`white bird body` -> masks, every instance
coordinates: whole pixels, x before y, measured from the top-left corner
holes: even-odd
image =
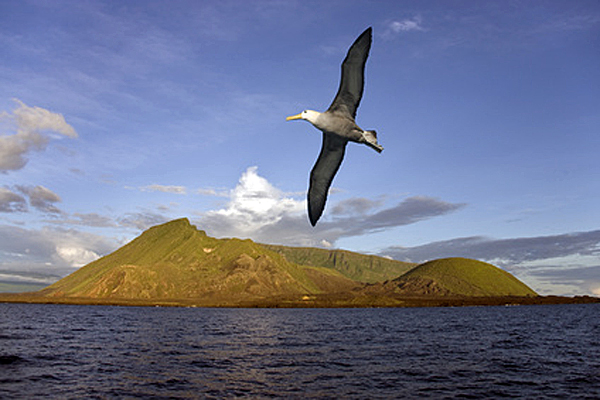
[[[331,133],[337,135],[346,140],[358,143],[364,143],[379,152],[383,151],[383,147],[377,143],[376,135],[375,131],[365,131],[358,126],[353,119],[345,115],[340,115],[336,113],[328,111],[324,113],[312,110],[304,110],[301,114],[286,118],[289,120],[298,119],[302,119],[309,122],[318,129],[325,133]]]
[[[358,38],[350,48],[347,55],[342,64],[342,73],[339,90],[328,110],[323,113],[311,110],[306,110],[299,114],[287,118],[287,120],[306,120],[323,132],[323,144],[317,161],[311,172],[308,196],[308,209],[310,222],[314,226],[322,214],[324,209],[330,185],[343,159],[346,145],[348,141],[366,144],[378,152],[382,152],[383,148],[377,141],[377,135],[375,131],[366,131],[360,128],[354,120],[362,95],[364,84],[364,69],[371,45],[372,29],[368,28]]]

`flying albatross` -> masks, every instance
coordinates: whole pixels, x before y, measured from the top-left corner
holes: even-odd
[[[376,132],[363,130],[356,123],[354,118],[362,96],[364,84],[364,71],[372,40],[372,29],[370,26],[357,38],[348,51],[347,55],[342,64],[340,85],[336,96],[327,111],[322,113],[310,110],[306,110],[296,115],[287,117],[286,120],[306,120],[323,132],[323,142],[320,154],[310,174],[310,182],[308,194],[308,215],[311,223],[314,227],[323,212],[331,183],[342,162],[347,142],[350,141],[367,145],[380,153],[384,148],[378,144]]]

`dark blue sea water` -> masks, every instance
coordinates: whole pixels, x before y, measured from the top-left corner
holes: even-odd
[[[600,305],[384,309],[206,309],[0,304],[0,398],[187,398],[497,398],[508,397],[537,398],[600,398]]]

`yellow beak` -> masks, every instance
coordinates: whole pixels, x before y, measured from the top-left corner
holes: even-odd
[[[302,113],[299,114],[287,117],[286,120],[286,121],[302,119]]]

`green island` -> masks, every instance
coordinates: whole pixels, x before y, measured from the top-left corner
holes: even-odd
[[[599,298],[585,296],[575,297],[541,296],[509,273],[488,263],[464,258],[449,258],[429,261],[422,264],[408,263],[371,255],[366,255],[345,251],[260,244],[248,239],[218,239],[210,237],[183,218],[150,228],[125,246],[89,264],[42,290],[24,293],[0,293],[0,302],[150,306],[223,307],[403,307],[552,304],[600,302]]]

